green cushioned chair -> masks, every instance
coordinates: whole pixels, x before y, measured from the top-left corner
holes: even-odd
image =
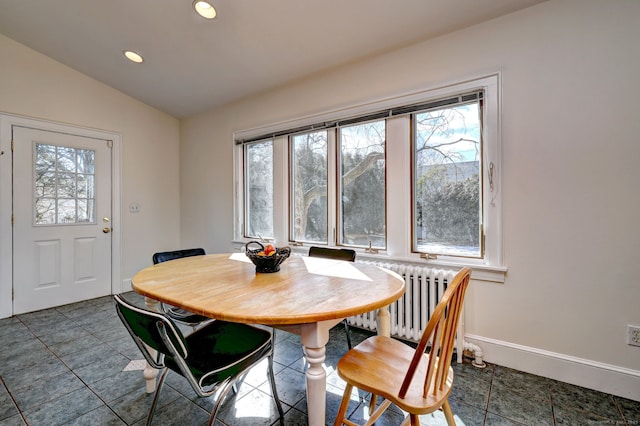
[[[117,313],[147,361],[152,367],[161,370],[155,393],[146,422],[148,426],[151,422],[155,408],[166,374],[171,370],[186,378],[199,397],[208,397],[219,392],[209,419],[209,426],[214,423],[221,404],[238,379],[251,368],[264,359],[268,358],[268,376],[280,418],[280,423],[283,424],[283,410],[277,394],[273,372],[273,334],[268,330],[244,324],[215,320],[185,337],[173,321],[165,314],[151,311],[132,305],[119,295],[114,295]]]

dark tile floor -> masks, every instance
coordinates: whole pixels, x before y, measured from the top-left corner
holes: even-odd
[[[145,384],[139,367],[141,355],[117,317],[111,296],[0,320],[0,425],[143,425],[152,396],[145,392]],[[450,402],[458,425],[578,425],[615,424],[640,425],[640,403],[494,365],[479,370],[465,362],[454,367],[456,375]],[[285,409],[285,425],[305,425],[306,421],[304,363],[298,337],[278,330],[275,351],[277,389]],[[266,379],[266,361],[249,373],[235,395],[226,401],[218,417],[218,425],[269,425],[277,422],[277,414]],[[170,372],[154,418],[153,425],[205,425],[212,402],[197,398],[185,380]],[[333,424],[343,387],[334,367],[347,348],[342,327],[334,327],[327,351],[327,424]],[[375,424],[380,425],[398,425],[404,417],[399,410],[390,410]],[[361,420],[366,417],[366,404],[354,399],[349,411],[351,420]],[[421,418],[424,425],[446,425],[442,412]],[[369,335],[354,328],[353,336],[356,342]],[[127,298],[141,304],[143,299],[134,293],[126,293]]]

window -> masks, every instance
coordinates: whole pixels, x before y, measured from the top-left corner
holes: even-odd
[[[95,151],[84,149],[36,143],[34,169],[35,201],[34,224],[39,225],[69,224],[84,223],[95,223]]]
[[[272,140],[266,140],[245,145],[244,153],[245,163],[244,167],[245,185],[244,189],[245,197],[246,228],[244,232],[244,237],[259,238],[273,237],[273,159]]]
[[[483,216],[481,182],[482,170],[481,119],[482,91],[474,94],[450,99],[450,105],[412,114],[413,130],[413,217],[413,250],[417,252],[442,255],[456,255],[480,258],[482,254],[482,220]],[[473,97],[473,101],[464,101]]]
[[[327,199],[328,171],[327,154],[328,150],[327,137],[327,131],[320,131],[291,136],[291,191],[291,239],[294,241],[320,243],[328,243],[328,214]]]
[[[322,244],[353,247],[360,250],[358,257],[375,256],[417,261],[443,265],[475,265],[474,276],[493,281],[503,281],[502,248],[498,74],[462,83],[316,115],[234,134],[236,182],[245,182],[236,186],[236,240],[239,245],[254,237],[274,238],[278,244]]]
[[[367,246],[380,249],[386,249],[385,172],[385,120],[369,122],[339,128],[340,152],[340,178],[339,219],[341,224],[339,242],[348,246]]]

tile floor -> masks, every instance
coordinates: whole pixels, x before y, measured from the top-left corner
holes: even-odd
[[[146,391],[142,374],[131,361],[142,359],[141,355],[117,317],[111,296],[0,320],[0,425],[144,425],[151,397]],[[465,362],[455,366],[455,383],[450,400],[458,425],[640,425],[640,403],[494,365],[479,370]],[[306,425],[304,362],[298,336],[278,331],[275,352],[277,389],[284,408],[286,425]],[[265,362],[252,370],[234,395],[226,401],[218,417],[217,425],[270,425],[278,422],[276,407],[269,394]],[[153,421],[153,425],[206,425],[211,401],[197,398],[185,380],[169,372]],[[347,348],[343,327],[334,327],[327,351],[327,424],[332,424],[339,404],[343,385],[334,370],[337,361]],[[380,425],[398,425],[403,417],[401,412],[390,410],[375,424]],[[351,420],[363,420],[367,405],[354,399],[349,411]],[[422,425],[446,425],[442,412],[423,417]],[[355,342],[366,338],[367,334],[355,329],[353,335]],[[128,299],[141,304],[143,299],[134,293],[126,293]]]

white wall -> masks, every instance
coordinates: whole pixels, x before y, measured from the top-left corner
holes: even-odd
[[[204,245],[209,251],[228,251],[233,233],[232,180],[232,132],[434,87],[496,72],[502,73],[502,109],[504,256],[508,271],[505,284],[474,282],[466,302],[466,330],[470,339],[484,347],[487,360],[640,400],[640,349],[626,345],[626,324],[640,325],[640,287],[634,265],[640,252],[639,211],[640,155],[638,110],[640,63],[636,41],[640,40],[640,1],[554,0],[520,12],[323,74],[182,121],[181,132],[182,246]]]
[[[154,251],[177,248],[179,244],[180,208],[179,181],[179,121],[124,94],[65,66],[0,34],[0,112],[103,130],[120,134],[122,139],[121,173],[122,213],[122,246],[121,259],[122,281],[125,289],[134,273],[151,264],[151,257]],[[128,207],[131,202],[138,202],[141,207],[140,213],[135,214],[129,213]]]

